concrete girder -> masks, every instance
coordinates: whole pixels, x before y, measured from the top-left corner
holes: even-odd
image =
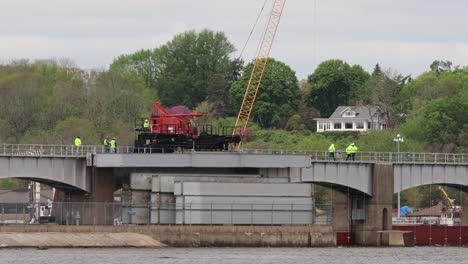
[[[373,195],[372,184],[372,171],[374,164],[370,163],[366,163],[354,162],[350,163],[342,162],[313,162],[309,167],[301,169],[301,182],[325,183],[347,187],[362,192],[371,196]]]
[[[195,152],[191,153],[185,153],[181,154],[177,153],[167,154],[95,154],[93,160],[94,167],[125,167],[130,168],[167,167],[178,168],[183,167],[206,168],[278,168],[301,167],[306,167],[310,165],[311,161],[309,156],[305,155],[273,155],[245,154],[234,152]]]
[[[43,182],[49,184],[63,186],[80,191],[90,192],[91,186],[87,172],[86,158],[47,157],[28,157],[6,156],[0,156],[0,178],[17,178],[30,179],[34,181]]]
[[[407,189],[420,186],[434,184],[463,186],[468,189],[468,166],[464,165],[448,164],[394,164],[394,193],[400,192]]]

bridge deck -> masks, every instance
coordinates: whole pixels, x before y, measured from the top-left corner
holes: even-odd
[[[356,154],[355,160],[363,162],[387,162],[392,163],[437,164],[457,164],[468,165],[468,154],[464,153],[427,153],[405,152],[369,152],[363,151]],[[25,156],[48,157],[86,157],[92,154],[101,154],[105,153],[103,146],[88,145],[77,148],[71,145],[39,145],[31,144],[27,145],[17,144],[2,144],[0,147],[0,156]],[[292,150],[270,149],[242,149],[241,151],[231,152],[198,152],[196,153],[224,154],[228,153],[237,156],[240,154],[260,155],[309,156],[311,160],[324,161],[328,160],[328,152],[321,150]],[[133,154],[136,152],[134,147],[129,146],[117,147],[117,153],[122,154]],[[335,155],[338,161],[344,161],[346,154],[339,151]],[[193,153],[193,151],[176,152],[175,154],[189,153]],[[144,149],[139,151],[145,152]]]

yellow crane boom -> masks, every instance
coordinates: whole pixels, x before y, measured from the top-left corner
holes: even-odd
[[[453,199],[450,199],[450,198],[446,192],[441,185],[440,187],[439,185],[438,190],[441,192],[444,199],[447,203],[448,206],[452,207],[454,206]]]
[[[275,0],[261,41],[257,53],[253,69],[246,89],[244,97],[236,122],[235,127],[240,128],[242,135],[247,127],[261,81],[268,61],[268,57],[275,37],[286,0]],[[240,148],[241,141],[236,147]]]

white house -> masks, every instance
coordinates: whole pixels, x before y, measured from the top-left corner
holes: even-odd
[[[329,118],[315,118],[317,127],[317,132],[334,131],[366,131],[372,129],[381,130],[387,128],[388,122],[384,114],[379,107],[373,106],[339,106]]]

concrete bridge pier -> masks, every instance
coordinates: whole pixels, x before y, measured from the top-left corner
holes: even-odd
[[[56,189],[56,193],[54,199],[55,208],[51,211],[56,218],[56,222],[63,224],[76,225],[76,224],[93,225],[113,224],[114,219],[121,213],[116,211],[117,207],[113,206],[114,193],[116,185],[113,168],[91,168],[89,174],[91,186],[89,193],[83,192],[79,192],[69,189]]]
[[[346,236],[346,245],[352,244],[352,236],[351,229],[352,231],[351,220],[351,197],[348,193],[337,191],[336,190],[334,198],[332,202],[333,206],[333,230],[337,233],[337,238],[340,233]],[[339,243],[343,243],[345,241],[336,241]]]
[[[353,197],[352,219],[353,218],[352,226],[354,241],[355,245],[366,246],[379,246],[388,244],[388,239],[387,234],[379,232],[380,231],[392,230],[392,208],[393,186],[393,164],[388,164],[376,163],[373,168],[372,181],[373,197],[366,196],[365,198]],[[359,210],[362,206],[364,209],[364,217],[360,217],[361,215]],[[360,199],[363,199],[361,203]]]
[[[465,190],[463,193],[463,199],[461,205],[462,211],[461,220],[461,225],[464,226],[468,226],[468,194]]]

